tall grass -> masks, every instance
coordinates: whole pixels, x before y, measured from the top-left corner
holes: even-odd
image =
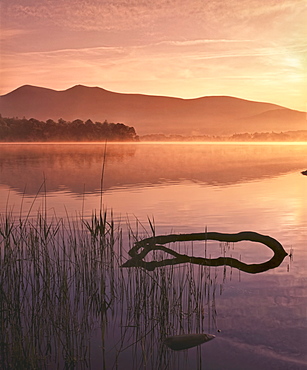
[[[132,230],[131,224],[124,228],[113,220],[112,213],[101,211],[87,220],[81,217],[49,218],[43,213],[16,219],[8,212],[0,217],[0,361],[5,369],[84,368],[99,368],[108,369],[117,368],[136,369],[170,369],[188,359],[186,354],[173,353],[162,344],[167,335],[212,331],[215,325],[216,268],[188,265],[162,267],[149,272],[139,267],[119,268],[128,256],[127,252],[140,237],[138,226]],[[162,258],[161,251],[156,251],[154,259]],[[154,232],[154,224],[150,223],[151,232]]]

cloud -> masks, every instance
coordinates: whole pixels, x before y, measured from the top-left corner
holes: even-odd
[[[7,5],[7,13],[14,18],[25,20],[34,18],[46,21],[73,29],[78,29],[90,31],[97,30],[124,30],[138,28],[145,26],[154,21],[157,15],[162,15],[166,8],[165,6],[160,7],[163,2],[160,1],[160,6],[154,3],[137,1],[120,1],[116,0],[110,1],[104,1],[66,0],[68,1],[59,0],[57,1],[51,1],[33,2],[26,5],[20,2],[12,1],[11,5]]]
[[[0,40],[2,41],[9,40],[18,36],[24,35],[29,33],[31,32],[26,30],[20,29],[1,29],[0,36]]]
[[[306,4],[305,0],[268,0],[264,2],[260,0],[244,0],[240,2],[233,0],[231,2],[231,6],[236,8],[237,10],[239,6],[241,10],[237,11],[240,17],[244,17],[255,18],[270,15],[280,15],[284,13],[288,14],[292,12],[296,13],[298,9],[306,9]]]
[[[253,56],[289,55],[289,53],[304,54],[307,50],[307,43],[297,44],[299,45],[277,46],[273,44],[265,45],[255,45],[255,43],[249,40],[192,40],[181,42],[176,40],[148,44],[129,46],[107,46],[76,48],[71,48],[43,51],[32,51],[19,53],[23,57],[28,57],[57,58],[64,57],[73,59],[78,58],[82,59],[93,58],[121,59],[125,58],[138,59],[163,59],[167,60],[173,58],[192,59],[197,60],[201,59],[238,58]],[[208,44],[211,48],[202,48]],[[11,58],[15,55],[11,53]]]
[[[295,12],[307,6],[303,0],[271,0],[264,2],[260,0],[213,0],[209,1],[197,0],[157,0],[153,2],[141,0],[115,0],[109,1],[87,0],[63,0],[21,1],[11,0],[10,2],[6,1],[6,10],[10,16],[23,19],[32,18],[48,20],[57,24],[76,29],[92,30],[119,29],[123,30],[147,27],[157,24],[162,25],[168,21],[173,22],[178,18],[183,22],[192,20],[206,22],[210,29],[210,24],[222,21],[226,24],[239,20],[249,20],[265,16],[272,16],[283,13]]]
[[[73,59],[78,58],[84,59],[91,58],[97,56],[104,58],[112,59],[117,57],[120,58],[128,54],[131,48],[125,47],[106,46],[106,47],[79,48],[73,48],[61,49],[45,51],[32,51],[19,53],[22,57],[27,57],[58,58],[62,58],[64,57]],[[13,57],[13,54],[10,55]]]
[[[1,0],[5,2],[3,22],[9,24],[18,22],[24,27],[33,29],[36,27],[39,33],[45,26],[50,32],[61,29],[65,33],[73,30],[84,34],[79,37],[85,38],[94,32],[109,32],[110,45],[115,34],[125,42],[129,40],[149,40],[159,42],[177,38],[177,43],[205,43],[205,39],[214,39],[225,40],[219,42],[236,42],[231,40],[264,40],[272,38],[293,40],[305,37],[304,26],[307,13],[307,5],[305,0],[240,0],[212,0],[208,1],[200,0],[157,0],[152,2],[144,0],[43,0],[39,1],[29,0]],[[107,34],[102,37],[108,42]]]
[[[209,44],[226,43],[236,43],[249,42],[253,40],[247,40],[241,39],[243,40],[237,39],[239,40],[229,39],[195,39],[197,40],[173,41],[163,41],[158,44],[162,45],[181,46],[192,46]]]
[[[1,67],[6,78],[6,86],[19,85],[27,83],[56,88],[65,88],[78,83],[102,86],[111,90],[173,95],[181,95],[187,97],[222,92],[231,94],[231,88],[240,97],[240,89],[245,92],[252,80],[259,94],[262,86],[274,97],[287,85],[287,91],[300,91],[306,68],[304,57],[307,51],[305,18],[307,13],[305,0],[209,0],[159,0],[152,2],[145,0],[4,0],[2,21],[5,32],[1,34],[4,40],[11,40],[15,37],[14,42],[7,42],[2,50],[3,62]],[[266,89],[271,80],[273,89]]]

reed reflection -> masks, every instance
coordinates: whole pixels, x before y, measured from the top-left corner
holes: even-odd
[[[5,368],[45,369],[50,368],[97,368],[110,369],[115,368],[136,369],[140,368],[157,369],[175,369],[182,359],[180,354],[174,355],[163,342],[172,335],[210,332],[216,328],[215,298],[218,285],[216,273],[208,268],[197,271],[197,266],[187,265],[176,269],[172,266],[166,266],[148,274],[143,268],[125,269],[118,268],[126,257],[122,244],[138,236],[134,233],[123,240],[123,231],[106,212],[94,215],[90,221],[79,218],[46,220],[43,214],[39,213],[26,220],[14,219],[8,214],[0,217],[0,319],[3,324],[0,348],[0,360]],[[195,343],[195,335],[190,339]]]

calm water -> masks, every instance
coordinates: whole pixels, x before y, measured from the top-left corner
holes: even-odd
[[[150,233],[149,218],[154,222],[156,234],[205,232],[203,230],[231,233],[243,231],[253,231],[273,237],[280,242],[288,253],[292,250],[293,258],[287,256],[279,267],[256,275],[248,274],[231,268],[217,267],[214,271],[219,292],[215,296],[215,308],[214,323],[205,328],[217,337],[200,347],[178,355],[184,357],[184,361],[170,363],[169,368],[195,368],[216,369],[307,369],[307,202],[306,198],[307,176],[303,176],[300,171],[307,169],[307,145],[229,144],[108,144],[104,162],[104,144],[0,144],[0,213],[11,212],[17,217],[26,216],[28,212],[35,213],[37,209],[47,209],[47,214],[62,217],[79,214],[86,218],[99,209],[102,202],[104,209],[113,210],[115,219],[132,227],[140,222],[139,233],[145,237]],[[260,263],[269,259],[273,253],[262,245],[241,242],[231,247],[230,255],[247,263]],[[207,252],[212,258],[221,255],[221,249],[218,243],[209,243]],[[202,256],[204,252],[204,243],[195,243],[193,250],[194,255]],[[129,249],[128,241],[124,239],[125,249]],[[201,273],[198,266],[195,274]]]

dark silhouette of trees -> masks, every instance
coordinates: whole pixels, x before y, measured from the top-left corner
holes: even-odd
[[[307,142],[307,130],[303,130],[299,131],[295,131],[279,132],[280,133],[273,132],[237,133],[230,136],[223,136],[197,135],[189,136],[175,135],[153,134],[145,135],[140,137],[140,141],[181,141],[190,142],[194,141],[217,142],[263,142],[279,142],[302,141]]]
[[[134,128],[127,126],[122,123],[110,123],[105,120],[104,122],[94,122],[89,119],[85,121],[77,119],[71,122],[61,118],[57,121],[50,119],[44,122],[33,118],[28,119],[24,118],[3,118],[0,114],[0,142],[15,142],[19,141],[28,142],[42,142],[57,141],[61,142],[70,141],[78,141],[82,142],[89,141],[140,141],[136,133]],[[236,133],[230,136],[212,136],[206,135],[190,136],[174,135],[154,134],[142,136],[141,141],[236,141],[240,142],[249,141],[307,141],[307,130],[300,131],[274,132]]]
[[[71,122],[61,118],[56,122],[50,119],[44,122],[33,118],[29,119],[9,118],[4,118],[0,116],[0,141],[5,142],[9,142],[24,141],[29,142],[68,141],[138,141],[139,139],[134,128],[125,125],[121,123],[95,122],[95,123],[89,119],[84,122],[79,119],[77,119]]]

